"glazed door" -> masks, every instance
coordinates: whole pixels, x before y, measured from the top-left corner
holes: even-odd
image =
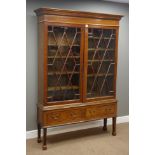
[[[115,95],[116,67],[116,29],[98,28],[88,28],[86,33],[88,37],[88,42],[86,45],[86,52],[87,56],[86,60],[87,64],[86,70],[87,74],[85,75],[88,77],[85,77],[87,82],[86,89],[86,100],[95,100],[107,98],[113,98]]]
[[[79,27],[64,26],[48,25],[48,36],[47,43],[48,41],[47,58],[47,103],[54,104],[54,102],[58,103],[65,102],[67,103],[72,102],[77,102],[82,101],[82,77],[83,61],[82,46],[83,48],[81,37],[82,39],[82,29]]]

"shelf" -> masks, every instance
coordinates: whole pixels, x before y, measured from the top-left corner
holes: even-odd
[[[48,46],[53,46],[57,47],[60,46],[58,47],[65,46],[69,47],[72,45],[63,44],[59,45],[53,44],[48,44]],[[79,47],[81,45],[76,44],[74,45],[71,46],[73,47],[74,46],[75,47]]]
[[[114,91],[109,91],[109,93],[114,93]]]
[[[111,59],[107,60],[109,59],[105,60],[93,59],[95,60],[88,60],[88,62],[112,62],[115,61]],[[88,65],[89,65],[89,64],[88,63]]]
[[[46,64],[49,66],[53,66],[53,64]],[[76,64],[76,66],[80,66],[80,64]],[[67,63],[66,62],[66,64],[67,64]]]
[[[105,76],[107,74],[105,73],[99,73],[98,75],[96,74],[98,73],[93,73],[95,74],[89,74],[86,76],[90,77],[97,76],[95,75],[100,76]],[[114,74],[112,73],[108,73],[107,76],[114,76]]]
[[[53,96],[48,96],[47,99],[53,99]]]
[[[66,90],[79,89],[79,86],[65,86],[57,87],[59,86],[55,86],[51,87],[48,87],[48,91],[53,91]]]
[[[52,58],[60,59],[64,59],[68,56],[48,56],[48,58],[54,59]],[[81,57],[79,56],[70,56],[68,57],[69,59],[76,58],[77,59]]]
[[[100,37],[98,37],[88,36],[89,39],[100,39]],[[116,38],[104,37],[102,38],[101,39],[101,40],[105,39],[105,40],[109,39],[107,40],[111,39],[115,39]]]
[[[48,33],[53,33],[55,31],[48,31]],[[76,32],[74,33],[80,34],[82,32]]]
[[[100,51],[105,50],[110,51],[114,51],[116,49],[112,49],[100,48],[96,49],[94,48],[88,48],[88,51],[97,51],[95,50]]]
[[[48,75],[60,75],[61,73],[61,75],[74,74],[79,74],[79,72],[73,72],[70,71],[66,72],[48,72]]]
[[[100,98],[104,97],[109,98],[113,97],[113,95],[108,95],[102,96],[101,94],[97,93],[87,93],[87,98],[90,99],[95,97],[96,98]],[[93,96],[90,96],[91,95]]]
[[[47,99],[53,99],[53,96],[48,96]],[[80,96],[80,94],[73,94],[76,96]],[[64,95],[59,95],[62,97]]]

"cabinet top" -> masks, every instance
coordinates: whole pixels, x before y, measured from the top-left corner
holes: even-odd
[[[40,8],[33,11],[35,12],[37,16],[46,15],[54,15],[67,16],[78,17],[91,18],[100,19],[115,20],[119,20],[124,16],[120,15],[116,15],[110,14],[101,13],[87,12],[83,11],[67,10],[55,8]]]

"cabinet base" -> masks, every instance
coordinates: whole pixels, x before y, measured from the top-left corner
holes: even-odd
[[[75,103],[72,105],[65,105],[53,106],[47,107],[47,109],[38,108],[38,109],[40,112],[40,117],[37,118],[41,118],[41,119],[37,121],[41,123],[38,123],[38,143],[42,142],[41,141],[41,126],[43,129],[43,134],[42,145],[43,143],[42,149],[45,150],[47,149],[46,142],[47,133],[47,129],[48,127],[61,126],[69,124],[72,124],[84,122],[99,120],[103,119],[103,131],[107,131],[107,118],[112,118],[112,135],[115,136],[116,136],[116,126],[117,106],[117,102],[116,100],[112,102],[111,100],[107,101],[103,101],[86,103],[77,104]]]
[[[47,145],[45,145],[46,143],[46,138],[47,128],[43,128],[43,132],[44,130],[43,135],[44,133],[43,139],[43,143],[42,150],[47,150]],[[112,126],[112,135],[115,136],[116,136],[116,120],[115,122],[116,118],[116,117],[111,118],[114,120]],[[104,118],[104,122],[103,131],[107,131],[107,123],[106,125],[107,121],[105,124],[105,120],[108,118]],[[41,139],[38,139],[38,143],[42,142],[41,141]]]

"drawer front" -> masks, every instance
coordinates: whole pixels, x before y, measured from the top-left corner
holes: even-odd
[[[55,110],[45,111],[43,115],[43,125],[46,126],[53,126],[67,124],[79,122],[84,121],[82,122],[86,121],[98,119],[102,119],[106,117],[111,117],[116,116],[116,104],[104,105],[106,104],[101,104],[97,105],[92,105],[79,107],[73,108],[69,108],[58,110],[59,109]]]
[[[86,119],[99,119],[101,118],[108,117],[116,115],[116,106],[114,105],[100,105],[96,106],[91,106],[86,109]]]
[[[83,120],[85,115],[85,110],[82,108],[78,109],[73,109],[57,110],[49,111],[44,113],[44,124],[45,126],[54,125],[58,125],[70,123],[77,122]]]

